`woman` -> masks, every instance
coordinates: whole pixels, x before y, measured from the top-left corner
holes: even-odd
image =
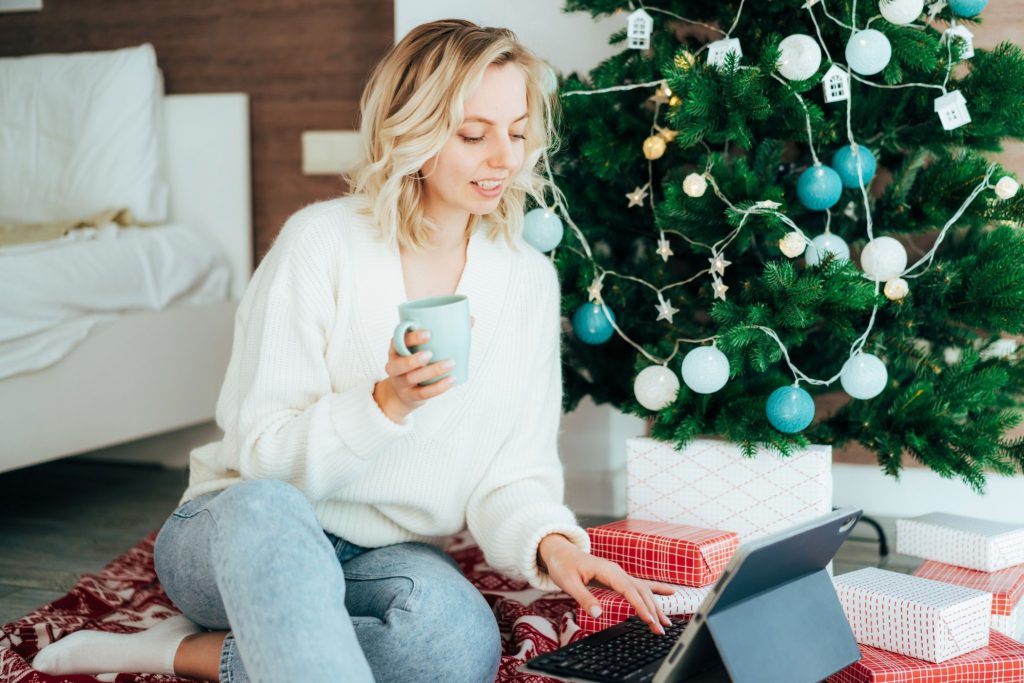
[[[490,564],[545,590],[564,590],[594,614],[600,609],[585,585],[594,580],[623,594],[656,633],[669,624],[651,593],[671,594],[671,586],[630,578],[617,564],[590,555],[588,538],[562,500],[563,480],[556,447],[561,403],[559,283],[552,263],[521,240],[524,200],[551,191],[535,167],[553,138],[553,96],[545,90],[546,66],[504,29],[482,28],[467,21],[445,19],[412,30],[378,65],[361,97],[364,162],[350,178],[351,195],[305,207],[290,218],[254,275],[237,314],[232,356],[216,410],[225,438],[192,452],[189,487],[155,542],[155,569],[168,595],[183,614],[137,635],[79,632],[40,652],[35,667],[50,672],[153,671],[221,681],[492,681],[502,652],[496,623],[486,602],[442,549],[451,535],[468,526]],[[468,383],[417,385],[452,369],[421,354],[399,356],[392,345],[380,370],[401,301],[456,292],[468,296],[475,317]],[[409,346],[424,343],[429,330],[408,333]]]

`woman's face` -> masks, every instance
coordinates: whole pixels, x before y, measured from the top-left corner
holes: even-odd
[[[424,208],[428,216],[442,224],[454,223],[470,214],[486,214],[495,210],[510,180],[522,166],[524,159],[527,104],[525,78],[519,67],[512,63],[499,66],[489,65],[478,89],[466,100],[464,108],[465,120],[436,156],[430,159],[420,172],[424,175]]]

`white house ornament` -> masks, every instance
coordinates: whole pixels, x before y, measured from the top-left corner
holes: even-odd
[[[821,50],[816,40],[807,34],[798,34],[787,35],[779,44],[780,56],[776,66],[781,75],[791,81],[800,81],[810,79],[817,71],[821,64]]]
[[[650,38],[653,28],[653,18],[642,8],[636,10],[629,15],[627,25],[628,46],[632,49],[638,49],[645,50],[650,47]]]
[[[702,174],[692,173],[685,177],[682,186],[685,193],[689,196],[695,198],[703,196],[707,188],[707,180]]]
[[[834,64],[826,71],[822,81],[825,102],[830,102],[843,101],[849,99],[850,87],[850,78],[847,72],[838,65]]]
[[[724,67],[728,53],[735,53],[737,58],[741,58],[743,53],[739,39],[735,38],[726,38],[707,44],[708,51],[707,65],[719,68]]]
[[[944,32],[942,40],[945,44],[946,41],[959,40],[963,42],[960,48],[960,59],[969,59],[974,57],[973,37],[973,33],[965,26],[957,24],[950,27]]]
[[[1001,199],[1005,200],[1013,198],[1017,193],[1020,187],[1019,183],[1013,178],[1009,176],[1003,176],[996,184],[994,190],[995,194]]]
[[[945,130],[952,130],[971,122],[971,118],[966,106],[966,101],[960,91],[953,91],[934,99],[934,110],[938,115]]]

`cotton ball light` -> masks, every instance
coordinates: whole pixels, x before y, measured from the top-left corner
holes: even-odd
[[[766,404],[766,414],[769,421],[779,432],[790,433],[799,432],[806,428],[813,420],[815,408],[812,397],[802,388],[795,386],[782,386],[771,393]]]
[[[846,242],[840,237],[830,232],[826,232],[813,238],[810,245],[807,246],[806,253],[806,262],[808,266],[812,266],[816,265],[822,261],[827,253],[833,253],[836,259],[849,260],[850,250]]]
[[[806,169],[799,177],[797,187],[798,198],[806,208],[816,211],[824,211],[835,205],[839,200],[842,190],[842,182],[836,171],[825,165],[815,165]]]
[[[524,215],[523,237],[526,242],[542,252],[548,252],[557,247],[563,237],[564,230],[562,222],[557,214],[545,208],[535,208]]]
[[[924,4],[923,0],[881,0],[879,4],[879,10],[883,17],[892,24],[901,25],[905,25],[913,22],[921,15],[924,9]]]
[[[634,383],[634,393],[637,400],[640,404],[649,410],[658,411],[675,401],[681,384],[675,373],[663,366],[655,365],[644,368],[637,376]]]
[[[833,156],[831,166],[838,174],[844,187],[851,188],[860,188],[859,178],[862,178],[865,187],[870,183],[875,174],[877,163],[873,153],[863,145],[847,145],[840,148]],[[860,170],[858,173],[858,157],[860,162]]]
[[[846,361],[841,371],[840,380],[844,391],[854,398],[864,400],[873,398],[881,393],[888,381],[888,373],[885,365],[877,356],[867,353],[859,352]]]
[[[821,50],[814,38],[805,34],[793,34],[782,40],[779,45],[780,57],[777,66],[780,73],[786,78],[793,81],[800,81],[808,79],[817,72],[821,64]]]
[[[907,265],[907,252],[901,243],[892,237],[882,236],[871,240],[864,248],[861,254],[861,267],[868,276],[875,280],[888,281],[901,275]]]
[[[988,0],[948,0],[948,5],[955,14],[962,17],[973,17],[980,13],[988,5]]]
[[[1018,182],[1013,178],[1009,176],[1004,176],[996,183],[994,191],[999,198],[1005,200],[1014,197],[1018,191],[1020,186]]]
[[[806,241],[802,233],[795,231],[791,231],[779,240],[779,247],[783,254],[790,258],[794,258],[804,253],[806,246]]]
[[[645,157],[649,160],[655,160],[661,157],[666,150],[666,141],[661,135],[654,135],[647,138],[643,144],[643,152]]]
[[[681,373],[683,381],[692,391],[702,394],[711,394],[721,389],[727,382],[729,375],[729,362],[725,354],[713,346],[705,346],[692,349],[684,358],[681,367]]]
[[[599,345],[609,340],[614,333],[614,328],[611,323],[615,321],[615,316],[605,303],[586,303],[579,307],[573,316],[572,323],[574,333],[581,342],[591,345]]]
[[[882,33],[874,29],[867,29],[855,32],[846,44],[845,54],[848,65],[854,71],[864,76],[877,74],[885,68],[890,61],[892,49],[888,38]]]
[[[897,277],[886,282],[883,290],[884,294],[889,300],[898,301],[904,299],[909,292],[909,284],[902,278]]]
[[[689,196],[695,198],[703,196],[707,188],[707,179],[701,174],[695,173],[691,173],[684,178],[682,186],[685,193]]]

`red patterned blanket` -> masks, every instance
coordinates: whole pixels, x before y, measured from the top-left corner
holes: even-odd
[[[31,661],[40,648],[71,632],[85,628],[112,632],[129,633],[150,627],[160,620],[177,613],[156,579],[153,566],[155,532],[95,575],[84,575],[67,595],[0,629],[0,681],[7,683],[94,683],[101,680],[123,683],[187,683],[186,679],[152,674],[119,674],[115,677],[71,676],[52,676],[32,670]],[[574,619],[575,601],[563,593],[546,593],[530,587],[525,581],[512,579],[486,566],[481,552],[467,532],[455,537],[447,551],[459,564],[464,574],[484,595],[494,611],[503,639],[503,655],[496,681],[503,683],[545,683],[553,679],[519,673],[515,670],[523,661],[583,637]]]

